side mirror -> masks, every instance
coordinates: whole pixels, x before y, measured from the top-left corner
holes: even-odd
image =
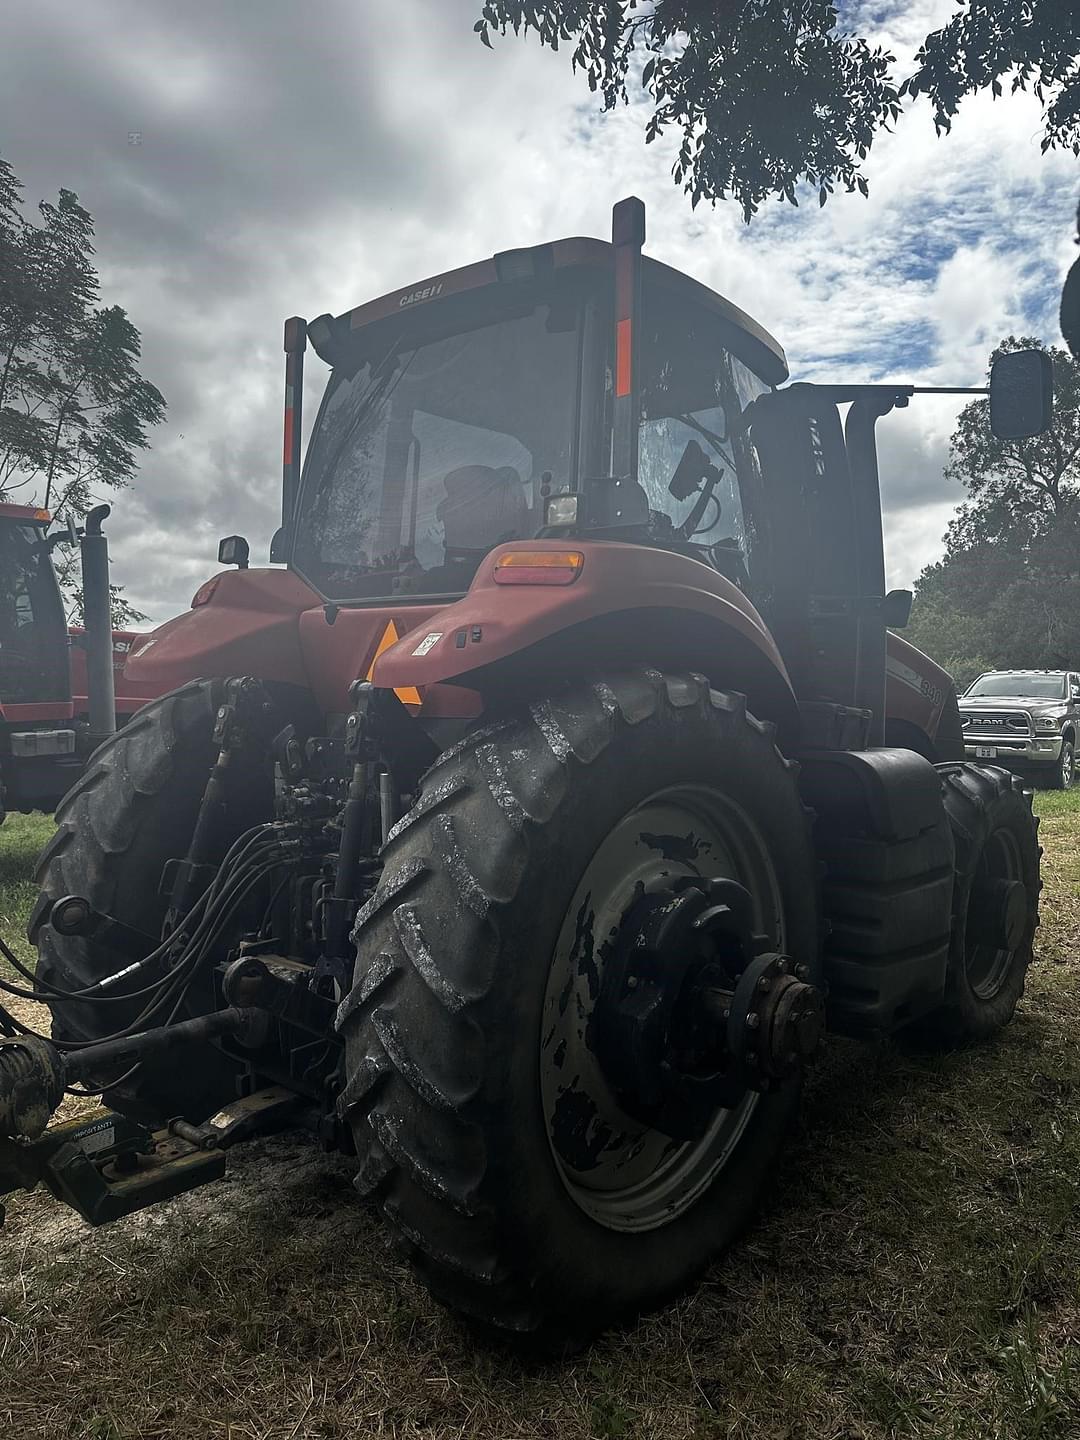
[[[247,569],[249,564],[249,544],[243,536],[233,535],[224,538],[219,542],[218,553],[218,563],[224,565],[236,565],[238,569]]]
[[[712,467],[704,451],[695,439],[689,439],[668,486],[669,493],[676,499],[681,501],[687,499],[700,485],[703,479]]]
[[[905,628],[909,621],[913,602],[913,592],[905,590],[894,590],[887,593],[883,599],[881,613],[886,628],[897,629]]]
[[[1039,350],[1024,350],[1003,354],[992,364],[990,379],[990,425],[994,435],[1003,440],[1023,440],[1043,433],[1051,426],[1053,415],[1053,369],[1049,355]]]

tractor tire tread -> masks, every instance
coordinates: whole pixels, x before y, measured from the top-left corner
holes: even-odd
[[[923,1039],[947,1045],[988,1038],[1010,1020],[1024,992],[1034,933],[1039,924],[1038,897],[1043,885],[1038,876],[1038,818],[1032,813],[1033,791],[1022,778],[998,766],[968,762],[947,762],[936,767],[942,782],[942,795],[955,846],[955,875],[952,922],[954,952],[950,957],[943,1003],[921,1021],[917,1031]],[[958,950],[964,934],[970,876],[979,850],[985,841],[992,810],[1013,808],[1018,823],[1030,825],[1033,876],[1028,882],[1034,896],[1031,931],[1020,948],[1002,991],[987,1002],[977,1002],[960,973]]]
[[[500,913],[516,895],[529,863],[531,834],[549,822],[578,769],[589,766],[626,728],[641,725],[663,709],[713,708],[733,727],[748,725],[771,739],[775,731],[748,716],[743,695],[712,691],[704,678],[640,670],[610,675],[531,705],[521,722],[486,725],[438,757],[425,776],[421,797],[389,837],[379,891],[358,915],[353,934],[359,957],[354,985],[338,1007],[336,1029],[345,1036],[352,1074],[338,1104],[341,1115],[351,1123],[358,1155],[357,1189],[375,1200],[396,1239],[438,1301],[484,1325],[530,1337],[544,1351],[565,1340],[565,1324],[555,1336],[546,1334],[547,1315],[523,1275],[501,1257],[497,1209],[483,1198],[486,1158],[484,1133],[468,1112],[483,1083],[485,1032],[471,1013],[491,992],[501,954]],[[412,1013],[427,1007],[423,1041],[406,1040],[392,1023],[393,1006],[405,1000]],[[426,932],[419,904],[448,932],[460,937],[451,964]]]

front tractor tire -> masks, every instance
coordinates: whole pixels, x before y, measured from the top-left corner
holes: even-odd
[[[68,991],[82,990],[118,970],[118,952],[108,944],[55,931],[46,921],[52,903],[64,895],[82,895],[93,907],[154,938],[162,935],[168,901],[160,886],[166,861],[186,855],[216,747],[211,743],[215,716],[224,694],[221,681],[195,681],[150,703],[96,750],[86,771],[59,804],[56,831],[39,860],[36,876],[42,892],[28,924],[29,940],[38,946],[37,976],[48,986]],[[168,1056],[143,1062],[126,1081],[105,1091],[109,1105],[141,1122],[153,1124],[178,1116],[199,1122],[235,1096],[238,1065],[209,1041],[185,1052],[183,1065]],[[104,1039],[136,1019],[144,1002],[94,1004],[57,998],[49,1001],[54,1038],[83,1043]],[[241,771],[233,773],[229,822],[218,837],[222,851],[246,827],[268,818],[273,797],[269,784]],[[188,998],[188,1014],[211,1008],[213,996],[195,988]]]
[[[372,1196],[435,1298],[484,1326],[550,1351],[679,1293],[748,1223],[787,1132],[799,1091],[798,1066],[764,1094],[749,1088],[702,1112],[679,1139],[683,1111],[659,1119],[611,1081],[626,1052],[600,1054],[605,998],[629,920],[643,906],[673,921],[705,881],[735,882],[751,895],[757,950],[786,953],[804,979],[817,978],[819,927],[814,855],[794,769],[774,746],[772,729],[747,714],[742,696],[711,692],[705,680],[638,671],[574,686],[518,716],[479,731],[439,758],[386,848],[382,884],[357,918],[355,984],[338,1011],[348,1074],[340,1109],[351,1121],[360,1163],[357,1188]],[[690,964],[691,928],[668,954],[674,968]],[[684,987],[690,1031],[702,1011]]]
[[[1020,778],[993,764],[952,763],[939,766],[943,800],[954,838],[955,862],[951,941],[943,1004],[927,1018],[924,1028],[932,1036],[950,1043],[986,1040],[1010,1021],[1023,992],[1038,921],[1041,852],[1037,837],[1038,820],[1032,813],[1032,795]]]

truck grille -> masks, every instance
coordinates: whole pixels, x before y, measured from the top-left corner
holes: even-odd
[[[1029,739],[1034,731],[1030,716],[1027,712],[1014,710],[961,712],[963,732],[966,739],[976,738],[990,740],[997,738]]]

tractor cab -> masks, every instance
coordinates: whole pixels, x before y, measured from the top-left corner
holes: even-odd
[[[272,550],[333,606],[452,601],[469,591],[486,556],[508,542],[584,540],[627,543],[680,554],[716,572],[700,586],[750,605],[774,639],[811,731],[822,707],[848,706],[869,716],[861,742],[881,744],[887,734],[887,627],[905,624],[910,594],[886,595],[875,421],[923,390],[912,385],[790,385],[782,346],[748,315],[698,282],[642,254],[644,208],[633,198],[615,207],[611,244],[577,238],[501,254],[359,307],[340,317],[287,321],[288,378],[283,525]],[[1010,438],[1036,433],[1049,423],[1050,385],[1047,356],[1025,351],[998,361],[990,390],[992,420]],[[332,368],[300,477],[298,404],[306,339]],[[919,689],[945,698],[949,679],[927,660]],[[909,646],[894,672],[911,669]]]
[[[620,364],[612,308],[612,247],[575,239],[520,252],[419,287],[389,314],[381,301],[343,317],[312,322],[308,334],[333,370],[312,435],[293,522],[292,564],[321,594],[338,602],[409,596],[444,598],[466,592],[483,557],[500,543],[576,534],[662,546],[711,565],[748,593],[762,500],[759,473],[747,430],[749,406],[788,375],[782,348],[734,306],[656,261],[642,262],[636,484],[614,451]]]

